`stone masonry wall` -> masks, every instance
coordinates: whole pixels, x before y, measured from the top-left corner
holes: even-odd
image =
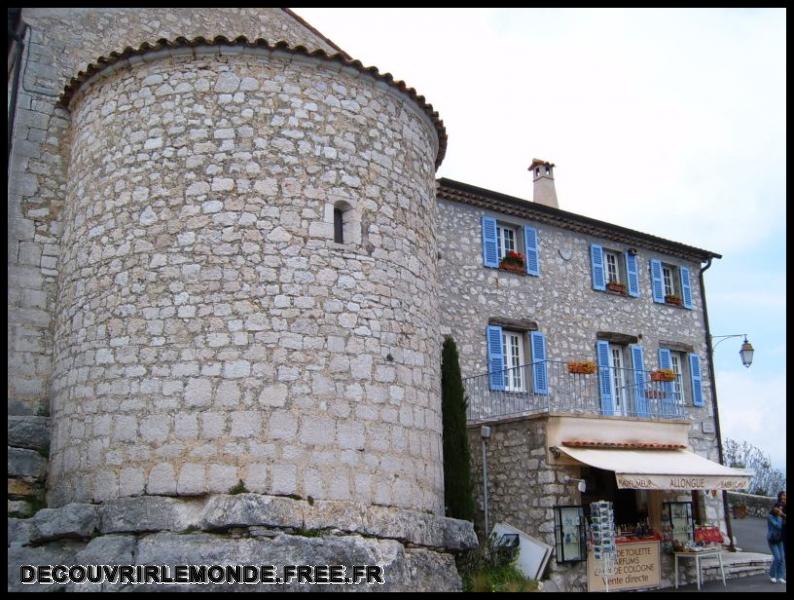
[[[69,80],[99,56],[163,38],[225,35],[230,38],[243,34],[252,39],[263,37],[271,41],[286,40],[291,44],[337,52],[325,41],[278,8],[217,8],[213,10],[182,8],[23,8],[22,18],[30,26],[26,33],[9,166],[8,207],[8,368],[8,413],[14,415],[47,415],[49,408],[49,392],[52,370],[52,321],[57,285],[58,259],[68,146],[65,141],[70,117],[68,111],[56,106],[58,97]],[[12,92],[13,77],[9,77],[8,92]]]
[[[381,584],[352,585],[347,589],[397,591],[460,591],[461,582],[451,553],[475,547],[477,542],[470,522],[409,511],[330,501],[308,501],[246,493],[196,498],[141,497],[110,500],[100,505],[72,503],[55,509],[43,509],[30,519],[9,518],[8,591],[271,591],[321,589],[293,583],[270,585],[138,585],[127,582],[93,584],[83,583],[26,585],[20,582],[20,565],[179,565],[273,565],[279,578],[284,564],[345,565],[349,577],[351,565],[378,565],[383,569]]]
[[[733,518],[743,518],[741,517],[736,517],[736,507],[741,506],[746,507],[748,516],[767,519],[766,518],[775,504],[778,498],[751,494],[735,492],[728,492],[728,500],[730,509],[731,509]]]
[[[241,481],[251,491],[379,504],[439,512],[442,505],[441,433],[435,256],[434,163],[437,141],[433,124],[404,95],[340,65],[262,50],[229,54],[213,46],[196,58],[183,55],[142,62],[85,85],[72,105],[71,149],[57,310],[50,499],[54,505],[142,494],[192,495],[227,491]],[[346,245],[333,242],[333,206],[345,201],[356,233]]]
[[[694,310],[657,304],[652,300],[648,259],[666,257],[638,248],[640,298],[633,298],[592,290],[589,245],[595,243],[622,251],[627,248],[613,242],[542,224],[525,222],[538,230],[540,277],[525,276],[483,267],[481,217],[487,213],[475,207],[439,199],[439,243],[440,303],[442,311],[441,335],[452,335],[459,348],[462,374],[464,378],[487,373],[486,325],[491,317],[533,320],[546,338],[547,359],[554,361],[595,361],[596,334],[599,330],[637,336],[643,349],[646,371],[656,368],[660,340],[690,344],[701,358],[703,407],[693,407],[689,382],[685,381],[687,419],[691,422],[690,443],[695,452],[713,461],[719,461],[715,432],[698,265],[667,257],[669,263],[689,267]],[[525,224],[516,218],[507,218],[510,222]]]
[[[550,545],[555,548],[554,517],[553,506],[580,504],[580,496],[575,483],[567,483],[568,477],[578,478],[579,467],[549,465],[546,460],[545,441],[545,418],[536,418],[496,424],[492,424],[491,436],[487,443],[489,524],[491,528],[498,522],[505,522]],[[469,442],[471,450],[473,480],[478,511],[475,523],[479,538],[483,540],[484,516],[482,446],[479,426],[471,426],[469,430]],[[541,579],[553,581],[559,589],[570,589],[571,584],[586,575],[586,563],[558,564],[553,554]]]

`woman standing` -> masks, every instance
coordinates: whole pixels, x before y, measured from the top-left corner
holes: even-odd
[[[773,560],[770,570],[770,581],[774,583],[778,582],[785,583],[785,555],[783,541],[783,531],[785,520],[785,514],[779,505],[775,505],[770,512],[768,516],[768,529],[767,540],[773,556]]]

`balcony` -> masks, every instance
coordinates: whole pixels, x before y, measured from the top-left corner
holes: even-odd
[[[567,362],[546,360],[463,379],[467,402],[467,421],[472,422],[545,413],[559,413],[577,415],[627,416],[648,420],[675,419],[686,419],[682,394],[683,385],[679,374],[674,381],[652,381],[651,372],[631,369],[599,368],[592,374],[569,373]],[[609,400],[602,402],[602,389]]]

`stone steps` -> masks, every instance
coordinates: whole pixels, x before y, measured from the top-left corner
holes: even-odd
[[[755,553],[723,553],[723,562],[726,580],[768,573],[772,560],[771,555],[767,555]],[[721,575],[718,562],[714,560],[710,559],[702,563],[702,569],[704,581],[712,581],[721,579]]]

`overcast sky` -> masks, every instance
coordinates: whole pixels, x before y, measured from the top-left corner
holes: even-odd
[[[727,339],[715,348],[717,387],[723,437],[752,442],[772,457],[774,466],[785,469],[786,357],[785,330],[785,9],[338,9],[302,8],[294,10],[357,60],[400,78],[427,98],[444,120],[449,140],[446,157],[437,175],[531,200],[531,178],[527,170],[533,156],[553,162],[560,208],[723,254],[705,274],[710,323],[713,335],[747,333],[757,352],[751,369],[742,367],[738,354],[742,339]]]

